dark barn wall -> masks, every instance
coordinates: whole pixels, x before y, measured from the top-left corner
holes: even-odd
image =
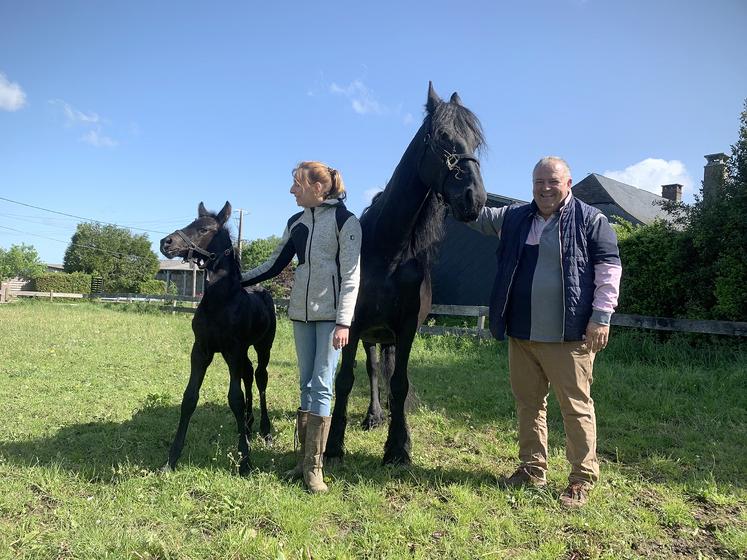
[[[448,216],[446,223],[446,233],[436,260],[432,268],[433,304],[463,305],[488,305],[492,283],[496,273],[495,253],[498,246],[498,238],[480,234]]]

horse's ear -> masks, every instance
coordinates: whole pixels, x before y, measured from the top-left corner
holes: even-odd
[[[203,203],[204,202],[200,202],[198,208],[198,217],[202,217],[208,215],[209,213],[206,209]]]
[[[457,92],[454,92],[451,97],[450,99],[450,103],[451,103],[462,106],[462,103],[460,98]]]
[[[227,222],[230,217],[232,210],[230,203],[226,201],[225,205],[216,217],[217,221],[219,222],[221,226]]]
[[[431,81],[429,81],[428,97],[427,99],[426,108],[428,113],[432,114],[436,107],[441,103],[442,103],[442,99],[437,95],[434,89]]]

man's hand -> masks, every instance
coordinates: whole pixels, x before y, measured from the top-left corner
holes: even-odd
[[[586,341],[592,352],[597,352],[606,347],[609,337],[609,326],[600,324],[590,321],[588,322],[586,332]]]
[[[337,351],[347,345],[349,338],[349,327],[337,325],[333,334],[333,346]]]

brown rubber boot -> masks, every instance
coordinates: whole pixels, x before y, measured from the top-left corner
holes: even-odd
[[[307,425],[309,412],[299,409],[297,410],[296,429],[296,436],[298,439],[298,444],[296,451],[298,458],[297,463],[294,468],[289,470],[284,473],[284,478],[291,480],[303,479],[303,468],[305,453],[305,449]]]
[[[323,457],[331,422],[331,416],[319,416],[312,413],[308,413],[305,455],[303,466],[303,475],[305,484],[309,492],[313,494],[327,492],[328,488],[323,479]]]

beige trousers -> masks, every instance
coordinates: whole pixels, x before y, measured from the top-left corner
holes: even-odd
[[[596,425],[594,404],[590,394],[594,354],[583,341],[552,343],[538,342],[509,338],[509,366],[512,391],[515,397],[518,421],[519,443],[519,457],[522,464],[545,472],[547,468],[547,396],[552,385],[562,413],[566,437],[566,456],[571,465],[570,481],[597,482],[599,475],[599,467],[596,454]]]

